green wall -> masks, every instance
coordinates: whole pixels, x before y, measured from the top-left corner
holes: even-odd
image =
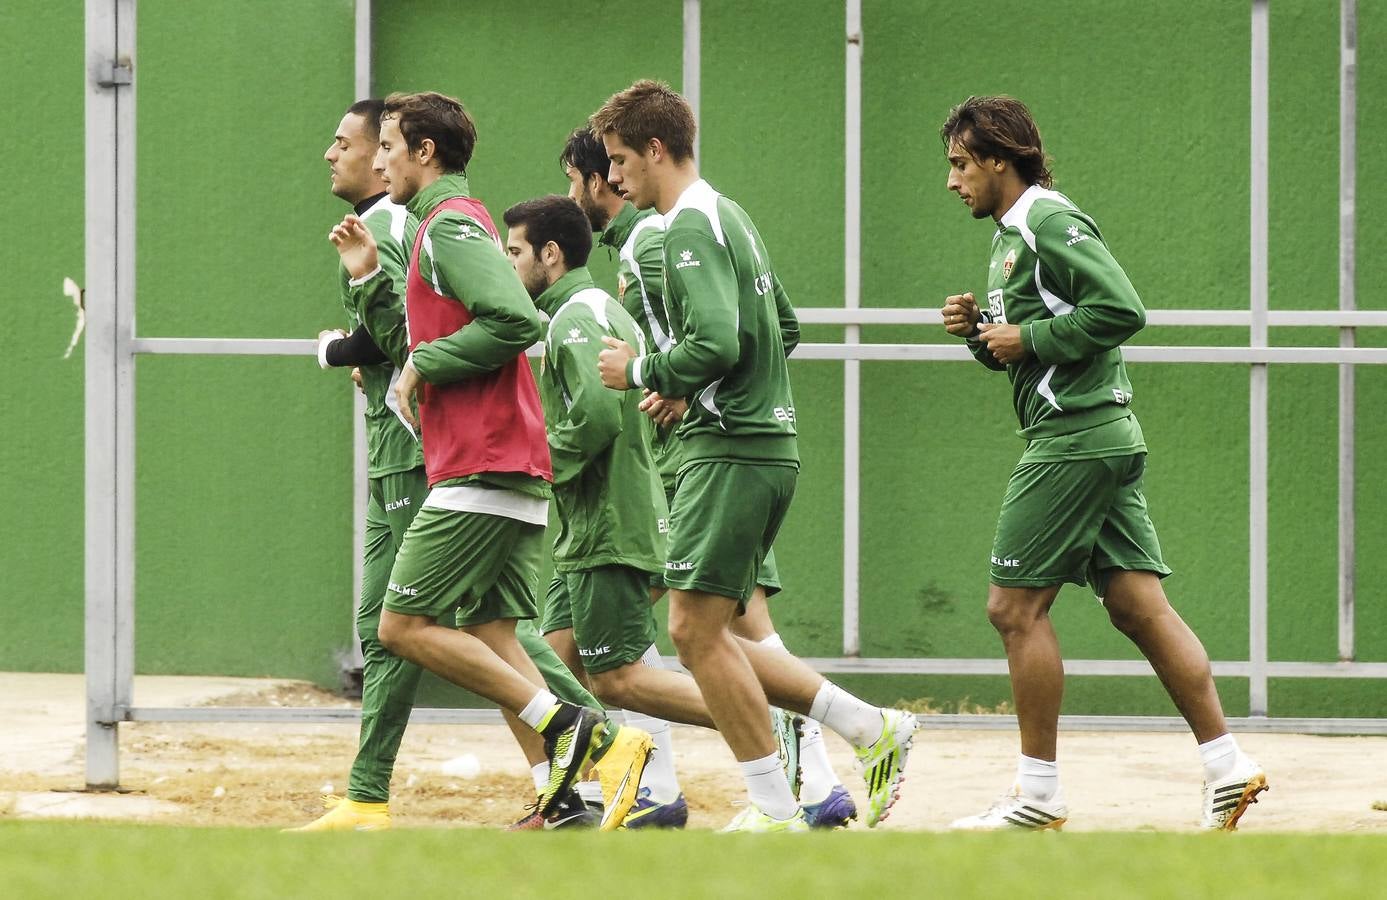
[[[1218,4],[1195,18],[1168,5],[1091,0],[1013,5],[991,17],[921,0],[864,3],[862,305],[929,308],[950,292],[982,289],[990,225],[973,221],[945,186],[938,126],[950,106],[971,93],[1013,93],[1031,104],[1054,159],[1058,186],[1094,215],[1150,308],[1246,308],[1248,293],[1249,16],[1247,4]],[[139,11],[139,334],[143,336],[310,336],[338,319],[326,230],[343,209],[329,193],[320,154],[352,92],[352,2],[254,3],[212,11],[166,0],[142,0]],[[138,364],[138,670],[293,675],[331,683],[350,608],[351,397],[342,380],[295,359],[141,357]],[[59,361],[71,322],[57,283],[81,270],[81,201],[82,152],[81,10],[25,1],[0,13],[0,73],[47,109],[9,139],[22,172],[15,199],[40,223],[16,235],[18,277],[3,287],[18,326],[2,338],[43,399],[11,392],[4,498],[24,519],[3,545],[11,584],[40,589],[40,605],[10,594],[0,635],[0,669],[81,668],[81,359]],[[863,363],[861,653],[870,656],[998,656],[1000,647],[982,612],[997,500],[1019,449],[1005,380],[958,363]],[[462,97],[479,125],[471,183],[496,216],[514,201],[566,187],[556,158],[565,135],[608,95],[642,76],[681,82],[682,3],[585,5],[536,0],[515,14],[436,0],[398,0],[378,8],[375,36],[376,91],[436,89]],[[834,2],[703,0],[701,170],[755,217],[795,303],[812,308],[843,303],[843,4]],[[1215,659],[1247,658],[1247,370],[1243,366],[1130,365],[1150,450],[1148,494],[1173,575],[1166,586]],[[1272,0],[1270,278],[1273,309],[1337,307],[1337,9],[1309,0]],[[1336,641],[1336,371],[1330,366],[1271,369],[1270,652],[1272,659],[1333,660]],[[834,656],[841,646],[842,366],[834,362],[793,362],[804,467],[795,507],[777,548],[788,590],[775,615],[793,650]],[[1373,409],[1387,393],[1387,371],[1359,371],[1359,659],[1387,660],[1387,606],[1371,587],[1387,578],[1387,517],[1377,502],[1385,466],[1370,450],[1387,436]],[[1387,161],[1387,60],[1363,51],[1359,71],[1359,306],[1384,309],[1381,243],[1387,186],[1368,176]],[[1387,715],[1381,682],[1272,681],[1272,714]],[[1054,613],[1070,657],[1136,658],[1087,593],[1067,587]],[[1009,696],[1005,678],[901,677],[851,680],[872,696],[995,705]],[[1151,679],[1071,678],[1066,713],[1167,713],[1170,705]],[[1141,344],[1246,344],[1247,329],[1148,328]],[[1366,3],[1359,10],[1360,47],[1376,47],[1387,32],[1387,11]],[[866,341],[943,341],[938,328],[870,327]],[[1331,344],[1331,331],[1277,329],[1274,344]],[[1246,681],[1221,684],[1230,713],[1246,712]],[[807,340],[841,341],[841,327],[809,326]],[[596,253],[593,270],[610,281],[613,263]],[[1383,331],[1362,330],[1360,343],[1382,345]]]

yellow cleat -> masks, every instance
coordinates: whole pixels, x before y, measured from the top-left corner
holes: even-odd
[[[322,799],[326,812],[315,820],[303,826],[283,830],[294,832],[327,831],[376,831],[391,829],[391,822],[387,802],[360,802],[334,795],[325,795]]]
[[[653,740],[646,731],[623,725],[601,758],[594,762],[593,767],[600,781],[605,809],[598,830],[611,831],[620,827],[637,798],[644,769],[654,748]]]
[[[811,827],[802,808],[797,808],[795,813],[791,818],[783,820],[773,818],[762,812],[755,805],[748,803],[729,825],[721,829],[721,833],[808,833]]]

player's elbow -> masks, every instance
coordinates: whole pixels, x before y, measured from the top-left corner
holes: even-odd
[[[1125,333],[1124,340],[1133,336],[1145,327],[1147,319],[1144,306],[1133,297],[1132,301],[1123,308],[1120,326]]]
[[[739,358],[739,348],[737,343],[735,339],[728,341],[720,341],[709,345],[707,357],[707,369],[713,374],[719,376],[725,374],[735,366]]]

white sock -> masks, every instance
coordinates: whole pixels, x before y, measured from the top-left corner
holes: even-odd
[[[800,746],[800,760],[802,780],[800,799],[801,803],[812,804],[822,802],[840,782],[830,763],[820,724],[812,718],[804,718]],[[773,633],[760,641],[760,645],[773,649],[788,650],[779,633]]]
[[[1018,760],[1017,783],[1023,796],[1042,801],[1048,801],[1054,798],[1059,789],[1059,782],[1057,762],[1038,759],[1020,755]]]
[[[518,713],[518,717],[533,729],[539,731],[541,723],[545,716],[558,702],[557,698],[547,690],[540,689],[524,708]]]
[[[775,819],[785,820],[794,817],[799,807],[791,792],[777,752],[762,758],[739,763],[748,791],[750,801],[763,813]]]
[[[803,724],[800,748],[800,757],[802,780],[800,799],[803,804],[821,803],[841,781],[832,767],[819,723],[806,717]]]
[[[1231,732],[1207,742],[1197,746],[1204,768],[1204,781],[1209,782],[1218,781],[1231,773],[1237,761],[1241,751]]]
[[[855,747],[866,747],[874,743],[881,737],[884,721],[881,711],[825,680],[816,694],[811,706],[810,717],[822,723],[835,731]]]
[[[547,761],[535,765],[531,767],[532,776],[537,794],[542,794],[545,789],[548,785],[549,777],[549,764]]]
[[[594,805],[600,807],[604,805],[604,799],[602,793],[600,781],[595,780],[575,782],[575,789],[586,805]]]
[[[627,710],[625,714],[626,724],[647,731],[654,739],[655,749],[641,779],[641,787],[649,789],[651,799],[658,803],[670,803],[677,799],[681,791],[675,768],[671,727],[668,721]],[[653,668],[664,668],[657,647],[652,644],[641,658],[642,663]]]

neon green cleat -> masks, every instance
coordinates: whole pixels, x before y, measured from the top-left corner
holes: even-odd
[[[771,706],[770,711],[772,729],[776,742],[778,754],[793,796],[798,800],[802,786],[801,745],[803,731],[804,719],[791,711]]]
[[[642,775],[654,748],[653,739],[646,731],[628,726],[621,726],[610,746],[594,761],[593,768],[601,784],[604,806],[599,831],[611,831],[620,827],[637,799]]]
[[[588,767],[595,749],[608,727],[605,716],[591,709],[561,703],[542,730],[546,755],[549,760],[549,780],[538,799],[537,814],[546,819],[553,815],[579,777]]]
[[[283,830],[291,832],[328,831],[376,831],[391,829],[391,822],[387,802],[360,802],[334,795],[323,795],[322,802],[327,811],[317,819],[303,826]]]
[[[903,780],[907,757],[912,745],[913,734],[918,726],[914,714],[904,710],[882,709],[883,724],[882,733],[876,742],[866,747],[854,748],[860,770],[868,789],[868,808],[865,821],[868,827],[874,827],[887,816],[890,809],[899,797],[899,786]]]
[[[806,833],[811,830],[802,808],[797,808],[795,815],[788,819],[775,819],[760,811],[755,805],[749,803],[725,828],[721,829],[721,833]]]

